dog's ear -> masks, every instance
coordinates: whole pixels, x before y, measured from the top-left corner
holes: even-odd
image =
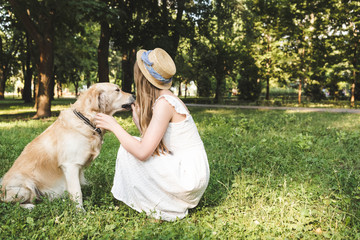
[[[106,95],[103,89],[90,88],[87,93],[86,101],[86,105],[91,111],[100,112],[104,112],[106,107]]]
[[[106,112],[107,103],[107,99],[106,95],[104,91],[99,91],[98,96],[98,106],[99,112],[104,113]]]

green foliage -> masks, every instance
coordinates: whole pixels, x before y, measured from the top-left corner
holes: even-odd
[[[44,200],[32,211],[22,209],[18,204],[0,203],[0,239],[26,238],[30,239],[212,239],[360,239],[360,180],[359,157],[360,151],[358,140],[360,136],[359,115],[322,113],[302,113],[290,111],[270,111],[190,108],[207,151],[211,173],[209,185],[198,207],[192,209],[185,219],[173,222],[159,222],[148,218],[142,213],[138,213],[115,199],[110,192],[112,185],[116,155],[119,145],[115,136],[109,133],[105,135],[103,147],[99,156],[84,172],[89,184],[83,187],[85,212],[79,212],[67,196],[53,201]],[[21,113],[35,111],[29,106],[20,107],[3,103],[0,107],[0,177],[8,170],[25,145],[38,135],[55,120],[55,117],[42,120],[26,120]],[[120,113],[115,116],[119,123],[133,135],[139,134],[131,119],[130,113]],[[67,102],[55,100],[54,104],[59,110],[65,107]]]
[[[223,102],[226,86],[226,77],[232,77],[239,59],[240,50],[239,45],[239,31],[237,19],[240,10],[238,2],[232,0],[227,2],[219,1],[212,1],[206,6],[204,11],[200,15],[201,18],[195,18],[196,26],[195,30],[196,34],[194,39],[190,39],[190,43],[193,51],[190,53],[193,57],[192,61],[194,69],[193,74],[194,78],[200,88],[201,97],[211,93],[211,91],[206,91],[211,85],[211,79],[215,79],[215,98],[217,102]]]
[[[19,24],[13,15],[11,15],[9,11],[10,7],[9,7],[8,3],[1,4],[0,2],[0,58],[0,64],[1,68],[0,73],[0,95],[4,95],[5,89],[9,91],[13,90],[13,83],[9,83],[8,78],[14,75],[18,75],[19,69],[21,68],[21,64],[18,60],[18,52],[24,48],[24,37],[25,35],[22,29],[19,29]]]
[[[58,44],[56,44],[57,47],[55,51],[55,78],[58,83],[63,83],[74,84],[77,90],[79,84],[88,85],[97,81],[97,44],[99,32],[99,27],[92,22],[78,25],[78,28],[81,28],[81,32],[74,33],[74,31],[66,31],[61,36],[56,39]]]
[[[253,58],[249,55],[243,58],[247,60],[242,62],[239,74],[237,77],[238,87],[238,98],[242,100],[253,101],[257,100],[259,98],[261,91],[262,86],[260,80],[259,82],[258,68],[255,64],[255,62]]]
[[[78,1],[31,1],[17,0],[22,8],[29,9],[30,17],[40,30],[46,30],[46,19],[53,23],[55,55],[55,81],[63,83],[72,83],[76,86],[88,84],[97,80],[97,50],[99,35],[99,22],[106,21],[110,27],[112,60],[110,67],[111,80],[126,82],[132,85],[132,67],[135,60],[135,52],[140,48],[150,49],[161,46],[174,57],[178,68],[177,74],[174,79],[175,84],[194,81],[198,88],[198,95],[204,97],[216,96],[215,101],[224,103],[228,88],[238,87],[242,99],[257,99],[259,88],[285,86],[304,86],[303,90],[317,84],[329,91],[332,99],[346,99],[337,88],[339,81],[357,85],[360,80],[359,67],[359,1],[330,1],[326,0],[312,1],[283,0],[275,1],[256,0],[222,1],[215,0],[185,1],[98,1],[94,0]],[[0,34],[2,46],[1,62],[3,71],[2,83],[12,75],[22,79],[23,74],[19,74],[20,70],[24,71],[25,55],[24,27],[15,17],[13,10],[8,2],[2,1],[0,5]],[[31,49],[33,73],[36,77],[40,71],[36,69],[39,49],[32,44]],[[54,18],[48,18],[52,13]]]
[[[304,92],[306,96],[311,97],[309,98],[313,101],[320,101],[326,98],[324,92],[323,94],[322,87],[318,84],[311,84],[305,88],[305,92]]]

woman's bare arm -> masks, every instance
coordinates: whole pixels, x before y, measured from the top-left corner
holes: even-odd
[[[97,114],[95,119],[96,127],[102,128],[113,132],[120,142],[125,149],[134,156],[140,160],[144,161],[148,159],[153,153],[163,137],[165,133],[169,123],[173,116],[175,111],[173,107],[164,99],[159,99],[154,107],[153,112],[153,116],[147,129],[143,137],[140,141],[135,138],[125,131],[116,121],[113,117],[105,114]]]

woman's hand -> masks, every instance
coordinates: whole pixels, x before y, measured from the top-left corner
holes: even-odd
[[[134,104],[131,105],[132,109],[132,115],[134,124],[136,125],[140,132],[141,132],[140,126],[139,123],[139,118],[138,114],[139,110],[138,106],[137,106]]]
[[[98,113],[95,117],[95,124],[97,128],[100,128],[114,132],[114,129],[119,125],[114,117],[106,114],[100,113]]]
[[[154,107],[153,116],[148,127],[141,140],[139,140],[131,135],[119,125],[113,117],[105,114],[100,113],[95,116],[95,122],[96,127],[102,128],[113,132],[122,145],[127,151],[138,159],[144,161],[148,159],[153,153],[159,144],[165,133],[171,119],[174,114],[175,110],[165,99],[160,99]],[[133,111],[133,118],[135,124],[139,122],[138,114],[139,112],[137,107],[133,105],[132,107]]]

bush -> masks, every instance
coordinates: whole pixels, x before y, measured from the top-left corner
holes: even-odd
[[[246,54],[244,62],[242,62],[241,67],[239,73],[236,78],[238,83],[238,96],[239,100],[254,101],[258,99],[260,97],[262,88],[261,83],[259,80],[260,77],[258,73],[258,68],[255,63],[255,61],[251,56],[247,55]]]
[[[309,97],[311,101],[316,102],[318,102],[324,99],[326,99],[326,97],[323,91],[322,92],[322,87],[318,84],[310,84],[312,85],[307,85],[304,92],[305,96]]]
[[[260,97],[261,93],[261,84],[257,81],[259,80],[254,78],[248,77],[250,78],[244,77],[240,77],[238,80],[238,96],[239,100],[251,101],[255,101]]]

